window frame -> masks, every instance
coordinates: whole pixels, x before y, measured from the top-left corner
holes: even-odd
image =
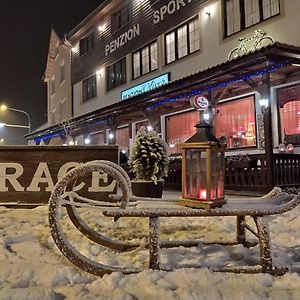
[[[256,106],[256,95],[255,93],[251,93],[251,94],[242,95],[236,98],[231,99],[223,101],[218,102],[217,106],[216,107],[216,111],[218,111],[218,105],[224,104],[228,104],[233,102],[242,100],[247,98],[252,97],[253,101],[254,113],[255,137],[256,141],[255,145],[252,146],[238,147],[227,148],[226,151],[233,151],[247,149],[258,149],[259,147],[259,141],[260,143],[258,136],[258,124]],[[214,129],[214,133],[216,136],[216,126]]]
[[[158,52],[158,41],[156,40],[152,42],[134,52],[133,52],[131,57],[132,63],[132,81],[141,77],[157,70],[158,70],[159,65],[158,61],[159,57]],[[148,49],[149,56],[148,59],[148,66],[149,68],[148,72],[144,73],[143,72],[143,60],[142,53],[144,49]],[[152,69],[151,50],[151,46],[156,44],[157,49],[156,54],[157,52],[157,56],[156,58],[157,64],[156,68]],[[139,75],[135,77],[134,70],[135,72],[135,67],[134,62],[135,64],[134,56],[138,53],[139,55]]]
[[[199,16],[197,15],[168,32],[164,35],[164,53],[165,65],[168,65],[186,57],[199,51],[200,51],[200,23]],[[189,24],[195,21],[196,19],[198,23],[199,37],[199,49],[195,50],[196,51],[191,52],[191,46],[190,48],[191,43],[190,36]],[[187,38],[187,54],[183,56],[179,57],[178,38],[178,30],[186,26]],[[167,51],[167,38],[170,34],[174,34],[175,52],[175,59],[172,61],[168,62]]]
[[[109,91],[114,89],[122,85],[127,83],[127,65],[126,57],[124,57],[106,68],[106,79],[107,83],[106,86],[106,90]],[[118,85],[117,83],[116,76],[116,72],[117,64],[120,64],[121,70],[121,81]],[[110,75],[109,70],[110,72],[110,68],[113,68],[114,72],[114,83],[111,87],[109,77]],[[122,69],[123,62],[124,62],[125,70]],[[124,74],[123,72],[124,70]]]
[[[96,74],[94,74],[90,76],[82,81],[82,103],[83,103],[97,96],[97,79]],[[89,92],[89,84],[91,84],[91,95]],[[85,84],[86,82],[86,86],[85,88]],[[94,89],[93,87],[94,84]]]
[[[300,82],[285,86],[278,88],[276,88],[276,105],[277,109],[278,129],[278,140],[279,144],[284,142],[285,137],[282,134],[282,121],[280,113],[280,112],[279,93],[283,90],[288,89],[295,87],[300,86]],[[300,146],[300,142],[296,141],[297,142],[293,144],[296,146]]]
[[[126,3],[126,5],[124,5],[120,8],[119,9],[112,13],[110,20],[111,26],[111,34],[112,34],[118,31],[129,23],[132,19],[132,7],[131,3]],[[126,19],[124,23],[124,19],[122,22],[122,12],[123,14],[126,10],[128,14],[127,17],[127,21]]]
[[[239,2],[240,14],[240,29],[232,33],[228,34],[227,30],[228,20],[227,8],[226,3],[232,0],[222,0],[222,4],[223,22],[223,34],[224,38],[226,38],[238,33],[246,29],[261,23],[272,18],[277,16],[280,15],[281,11],[281,1],[277,0],[278,2],[278,10],[279,12],[275,14],[268,17],[264,18],[263,4],[263,0],[258,0],[259,14],[259,21],[248,26],[246,26],[245,1],[246,0],[238,0]]]
[[[80,39],[79,44],[79,55],[80,57],[88,53],[93,49],[94,49],[94,32],[93,32],[83,37],[85,38]]]

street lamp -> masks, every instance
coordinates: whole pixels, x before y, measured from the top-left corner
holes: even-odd
[[[29,114],[25,111],[22,110],[9,107],[4,104],[3,103],[0,107],[0,110],[3,111],[8,110],[17,112],[25,114],[28,119],[28,126],[18,125],[8,124],[2,123],[0,123],[5,125],[2,125],[3,126],[12,127],[23,128],[27,128],[29,131],[30,134],[31,130],[31,123]],[[0,128],[1,126],[0,124]]]

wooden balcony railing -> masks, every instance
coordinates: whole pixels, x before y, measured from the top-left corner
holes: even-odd
[[[256,154],[254,155],[249,155],[247,160],[234,160],[230,157],[226,157],[225,178],[225,187],[227,190],[246,191],[251,191],[266,192],[271,188],[267,186],[267,178],[270,174],[267,169],[265,154]],[[300,154],[273,154],[274,164],[274,186],[286,187],[295,186],[300,186]],[[165,182],[165,187],[181,189],[181,158],[177,158],[170,161],[169,174]]]

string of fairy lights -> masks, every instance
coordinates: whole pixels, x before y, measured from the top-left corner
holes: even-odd
[[[241,81],[246,81],[251,79],[254,77],[261,76],[270,73],[274,72],[279,69],[288,64],[291,64],[288,60],[286,61],[269,66],[255,72],[241,75],[236,78],[225,81],[208,86],[202,89],[193,90],[189,92],[179,95],[178,96],[169,98],[159,101],[152,105],[147,107],[147,110],[152,110],[162,105],[182,100],[184,98],[188,98],[201,94],[215,90],[221,88],[223,88],[234,83]]]
[[[184,98],[188,98],[208,92],[221,88],[223,88],[232,84],[242,81],[246,81],[251,79],[254,77],[260,76],[274,72],[279,69],[286,65],[290,64],[289,60],[279,63],[277,63],[254,72],[246,74],[243,74],[233,79],[211,85],[201,89],[196,89],[186,93],[181,94],[175,97],[172,97],[161,100],[152,105],[147,107],[147,110],[152,110],[160,106],[170,103],[182,100]],[[47,135],[35,138],[35,142],[55,137],[64,133],[63,129],[58,131],[54,132]],[[101,123],[106,121],[102,120],[97,122]]]

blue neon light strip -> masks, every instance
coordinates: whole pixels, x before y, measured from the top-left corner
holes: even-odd
[[[134,96],[142,94],[158,88],[170,82],[169,74],[165,74],[158,77],[157,77],[145,82],[126,90],[121,92],[121,100],[125,100],[134,97]]]
[[[154,109],[159,106],[163,105],[167,103],[175,102],[179,100],[197,95],[220,88],[225,87],[231,84],[241,81],[246,81],[252,78],[257,76],[266,74],[271,73],[277,70],[290,63],[289,61],[284,61],[286,62],[276,64],[270,67],[267,67],[259,71],[257,71],[253,73],[245,75],[240,75],[238,78],[226,81],[216,84],[210,86],[202,89],[196,90],[194,90],[188,93],[182,94],[176,97],[170,98],[165,99],[157,102],[151,106],[147,107],[147,110],[151,110]]]

